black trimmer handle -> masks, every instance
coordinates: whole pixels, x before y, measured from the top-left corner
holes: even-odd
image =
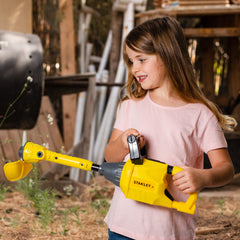
[[[129,148],[130,158],[132,162],[132,163],[140,165],[143,164],[143,159],[141,157],[139,148],[138,144],[137,137],[133,135],[129,135],[127,139]]]

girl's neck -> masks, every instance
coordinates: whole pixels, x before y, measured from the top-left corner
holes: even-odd
[[[176,93],[178,92],[172,91],[163,91],[153,90],[149,90],[148,93],[151,100],[155,103],[163,106],[176,107],[183,106],[187,104],[187,102],[186,102],[180,98],[180,96]]]

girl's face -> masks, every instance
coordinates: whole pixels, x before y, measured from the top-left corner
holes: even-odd
[[[141,87],[145,90],[152,90],[157,89],[165,85],[165,84],[169,84],[168,76],[166,72],[165,67],[161,59],[158,55],[153,54],[151,55],[135,51],[126,46],[126,52],[128,56],[130,64],[130,68],[133,75],[136,79],[141,85]]]

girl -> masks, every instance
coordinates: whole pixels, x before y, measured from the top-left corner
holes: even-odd
[[[236,123],[234,119],[220,113],[213,103],[205,98],[196,83],[193,70],[188,53],[184,35],[181,26],[174,18],[164,17],[147,21],[133,29],[125,39],[123,50],[124,60],[128,69],[128,81],[126,85],[126,96],[120,103],[113,131],[105,150],[105,160],[111,162],[119,162],[129,160],[127,138],[131,134],[140,137],[139,145],[141,149],[144,145],[147,153],[147,158],[159,160],[168,164],[182,167],[184,170],[176,174],[169,183],[169,190],[177,201],[185,201],[189,193],[197,192],[206,187],[216,187],[228,183],[234,175],[234,169],[228,153],[226,141],[222,129],[231,130],[235,127]],[[194,239],[197,214],[193,215],[187,214],[171,209],[142,203],[125,198],[120,188],[116,187],[110,209],[105,219],[109,229],[109,239],[166,240],[189,240]],[[203,169],[203,152],[208,154],[212,167],[211,169]]]

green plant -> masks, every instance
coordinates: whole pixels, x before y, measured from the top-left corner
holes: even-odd
[[[72,220],[75,222],[79,225],[81,225],[78,213],[78,207],[76,206],[74,207],[69,209],[69,212],[73,214],[74,214],[74,215],[76,218],[76,220]]]
[[[9,226],[13,227],[17,227],[19,224],[19,218],[13,218],[15,219],[10,218],[5,215],[1,217],[0,216],[0,221],[2,221],[9,225]],[[1,234],[0,236],[1,237]],[[3,238],[0,238],[1,239]]]
[[[0,201],[4,201],[6,196],[7,191],[9,190],[9,186],[5,186],[4,184],[0,184]]]
[[[28,176],[25,178],[19,181],[18,188],[18,189],[24,193],[27,198],[33,202],[33,206],[35,207],[36,211],[36,213],[41,221],[43,229],[44,228],[46,228],[49,223],[53,221],[54,211],[55,210],[54,205],[55,207],[56,194],[52,191],[49,189],[42,190],[40,187],[39,180],[39,176],[37,166],[38,165],[34,164],[33,172],[33,176],[32,178]]]
[[[221,216],[223,214],[223,210],[224,210],[223,206],[225,202],[225,200],[223,199],[219,199],[218,201],[217,199],[217,204],[218,204],[221,210]]]
[[[91,206],[96,209],[97,209],[100,214],[104,216],[105,216],[110,206],[110,204],[107,200],[105,196],[105,192],[106,193],[108,189],[107,187],[99,188],[96,181],[95,180],[94,176],[93,179],[92,177],[93,181],[94,182],[93,187],[91,191],[92,195],[92,199]]]
[[[60,210],[59,213],[59,214],[63,215],[62,221],[62,225],[64,230],[63,231],[63,235],[66,235],[69,230],[67,229],[66,228],[67,223],[69,220],[69,215],[73,213],[76,218],[76,220],[72,218],[71,217],[70,222],[76,222],[80,227],[81,225],[78,213],[78,208],[77,206],[75,207],[68,209],[64,210]]]
[[[55,194],[51,191],[48,189],[44,190],[39,190],[37,194],[32,198],[32,200],[34,203],[34,207],[36,208],[42,223],[42,225],[45,229],[48,224],[48,223],[52,222],[55,208],[54,209],[55,203]]]
[[[66,228],[68,216],[68,210],[62,210],[58,212],[62,215],[63,215],[62,221],[62,225],[64,230],[63,231],[63,236],[64,234],[65,236],[68,231]]]
[[[110,205],[108,201],[104,198],[102,199],[97,199],[91,202],[91,206],[96,209],[97,209],[99,213],[103,216],[105,216],[108,210]]]
[[[239,210],[235,210],[237,211],[234,211],[234,215],[237,216],[240,212]]]

